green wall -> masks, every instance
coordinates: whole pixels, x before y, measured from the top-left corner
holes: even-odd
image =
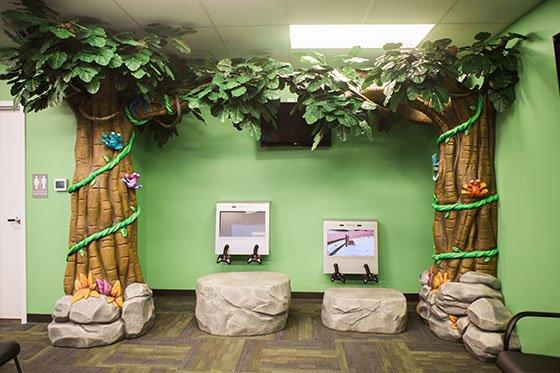
[[[560,272],[558,268],[560,253],[557,237],[558,227],[558,209],[560,202],[558,165],[560,154],[558,142],[560,138],[560,98],[552,40],[552,36],[560,31],[560,1],[549,0],[518,21],[507,30],[525,34],[533,33],[532,40],[524,48],[521,79],[516,90],[517,98],[512,108],[498,117],[496,160],[499,191],[500,195],[499,230],[500,263],[499,272],[507,305],[514,312],[526,310],[543,310],[560,312]],[[523,320],[518,324],[524,351],[560,355],[560,320],[556,319],[541,320]]]
[[[262,150],[246,134],[237,132],[230,124],[207,118],[208,126],[194,120],[185,120],[181,127],[181,137],[172,139],[161,151],[148,139],[139,148],[142,163],[145,202],[143,219],[146,231],[146,273],[149,284],[155,288],[194,289],[197,277],[217,271],[260,270],[278,271],[290,275],[294,291],[322,291],[331,284],[328,275],[322,274],[322,220],[328,218],[366,218],[379,220],[380,286],[392,287],[408,292],[418,292],[417,274],[429,266],[433,246],[431,232],[433,213],[429,204],[433,186],[430,174],[430,156],[433,150],[433,139],[428,129],[405,123],[397,124],[389,134],[379,134],[373,143],[358,139],[343,143],[336,142],[331,149],[322,149],[311,152],[307,149]],[[271,202],[271,255],[265,258],[262,266],[245,264],[244,259],[230,266],[215,264],[214,243],[215,203],[223,200],[262,200]]]
[[[181,126],[181,137],[172,139],[161,151],[146,136],[138,142],[134,153],[136,170],[141,171],[144,187],[138,194],[144,212],[139,220],[139,249],[146,279],[153,288],[193,289],[197,278],[208,273],[227,270],[273,270],[290,274],[294,291],[320,291],[330,285],[328,276],[321,274],[322,219],[327,218],[377,218],[380,223],[380,285],[411,292],[418,291],[417,275],[430,264],[432,212],[429,203],[433,186],[430,175],[433,134],[430,130],[405,123],[395,126],[391,133],[378,135],[373,143],[358,139],[336,144],[328,150],[262,150],[244,133],[239,133],[230,126],[208,117],[208,126],[186,118]],[[32,199],[31,184],[27,182],[27,243],[28,313],[50,313],[56,299],[61,296],[69,218],[69,195],[52,190],[52,180],[57,177],[72,178],[75,122],[72,112],[66,106],[26,115],[26,174],[29,181],[32,173],[49,173],[49,199]],[[239,262],[228,267],[216,265],[213,252],[215,203],[220,200],[271,200],[271,254],[260,267]],[[0,99],[10,100],[8,87],[1,81]],[[360,284],[359,279],[351,283]]]

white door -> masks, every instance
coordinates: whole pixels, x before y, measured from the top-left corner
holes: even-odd
[[[10,101],[0,101],[0,108],[0,318],[21,319],[22,323],[26,323],[26,288],[25,221],[24,217],[25,209],[25,118],[22,109],[14,109]]]

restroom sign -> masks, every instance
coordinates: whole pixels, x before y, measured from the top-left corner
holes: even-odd
[[[48,174],[32,174],[32,194],[33,198],[48,198]]]

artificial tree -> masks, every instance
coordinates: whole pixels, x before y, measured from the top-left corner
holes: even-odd
[[[299,96],[296,107],[314,129],[316,145],[329,128],[344,142],[352,134],[372,138],[374,128],[383,131],[399,118],[436,128],[439,134],[436,153],[433,158],[435,187],[433,206],[435,210],[434,229],[435,248],[432,286],[437,288],[444,281],[457,280],[462,273],[470,270],[495,274],[497,263],[497,198],[494,166],[495,110],[502,111],[515,99],[514,87],[518,79],[519,41],[525,39],[523,35],[509,34],[490,41],[489,33],[477,33],[473,45],[457,48],[447,38],[425,43],[416,48],[402,49],[400,44],[387,44],[382,55],[371,61],[361,57],[357,47],[328,61],[319,52],[301,54],[302,68],[267,57],[246,60],[194,61],[170,53],[166,45],[170,42],[183,54],[190,50],[180,36],[195,31],[189,28],[152,25],[140,32],[118,32],[92,19],[65,19],[38,0],[21,0],[21,9],[5,11],[2,15],[18,29],[7,33],[18,46],[2,51],[7,71],[2,77],[12,84],[12,95],[28,110],[37,111],[66,101],[76,115],[77,127],[75,176],[71,187],[72,201],[68,261],[63,288],[68,295],[74,292],[76,281],[91,273],[112,283],[118,280],[123,285],[143,281],[136,249],[136,218],[141,211],[136,204],[135,189],[120,181],[133,171],[130,151],[133,146],[136,126],[142,133],[146,128],[161,146],[177,132],[183,115],[193,115],[203,121],[202,109],[224,121],[228,118],[238,130],[247,129],[256,140],[260,137],[260,122],[275,120],[281,90],[288,89]]]

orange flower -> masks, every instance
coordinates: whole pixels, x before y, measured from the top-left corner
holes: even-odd
[[[122,288],[121,284],[119,280],[118,280],[112,285],[110,295],[107,296],[107,302],[111,304],[111,303],[115,305],[117,307],[122,308],[123,305]]]
[[[79,278],[75,280],[74,291],[74,295],[72,296],[71,303],[72,304],[81,299],[86,299],[90,296],[98,298],[101,295],[95,290],[96,286],[96,283],[93,278],[93,275],[90,271],[87,278],[83,273],[79,273]]]
[[[445,283],[451,281],[447,272],[443,273],[439,272],[434,276],[433,275],[432,284],[432,292],[436,291]]]
[[[457,323],[458,317],[453,315],[448,315],[449,319],[451,322],[451,328],[457,330],[458,328]]]
[[[481,182],[478,178],[477,180],[471,180],[467,183],[463,185],[462,189],[461,194],[464,194],[474,196],[483,197],[489,194],[489,191],[485,182]]]

